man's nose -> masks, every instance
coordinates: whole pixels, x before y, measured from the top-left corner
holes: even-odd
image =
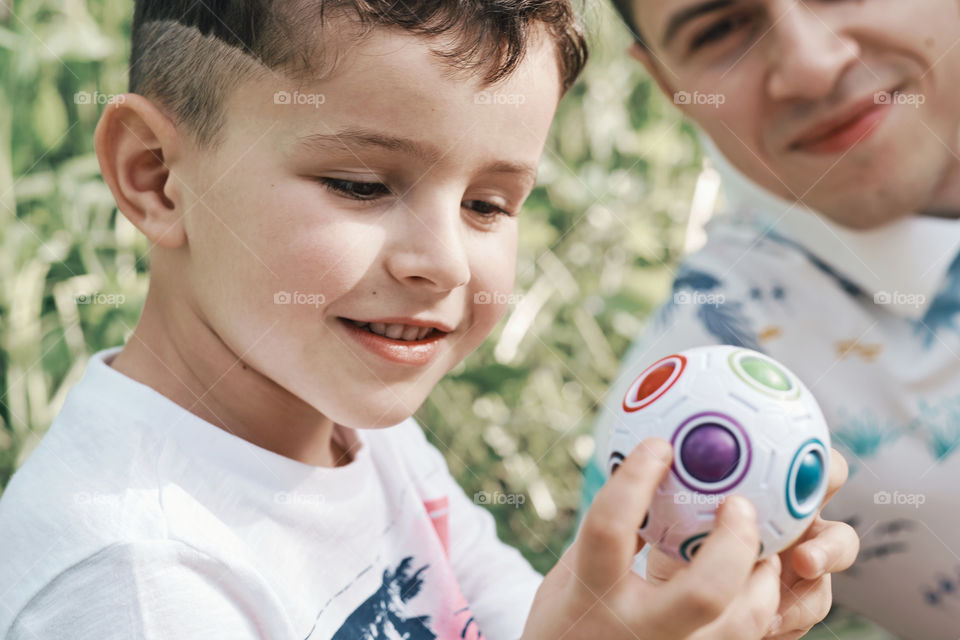
[[[841,26],[828,24],[826,12],[822,16],[803,2],[792,1],[785,4],[777,15],[772,16],[774,23],[766,37],[774,40],[769,49],[771,70],[768,81],[768,91],[771,98],[777,101],[822,99],[830,95],[844,72],[860,56],[860,49],[856,41],[843,33]]]

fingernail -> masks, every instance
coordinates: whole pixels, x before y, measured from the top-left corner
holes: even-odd
[[[756,514],[755,510],[751,502],[744,497],[736,495],[737,496],[730,496],[726,501],[735,514],[745,518],[755,518]]]

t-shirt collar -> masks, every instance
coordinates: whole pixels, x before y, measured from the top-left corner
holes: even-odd
[[[725,188],[728,204],[736,219],[746,219],[796,243],[840,274],[858,286],[878,304],[882,304],[897,314],[916,320],[922,318],[943,286],[948,272],[960,252],[960,220],[911,215],[875,229],[862,231],[846,228],[806,207],[790,203],[759,188],[728,164],[725,158],[714,153]]]
[[[942,287],[948,271],[960,251],[960,221],[922,216],[910,216],[871,230],[859,231],[843,227],[808,209],[795,207],[776,218],[767,217],[775,232],[797,243],[858,286],[878,304],[887,306],[895,313],[913,319],[922,318]]]

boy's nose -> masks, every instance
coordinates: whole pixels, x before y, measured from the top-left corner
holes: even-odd
[[[775,40],[769,49],[771,70],[768,81],[768,91],[771,98],[778,101],[795,99],[812,100],[822,99],[830,95],[843,73],[860,56],[860,49],[855,40],[844,35],[839,25],[832,25],[803,2],[789,2],[783,8],[781,14],[772,16],[774,23],[766,37]]]
[[[396,235],[390,244],[386,267],[399,282],[429,286],[438,291],[450,291],[468,283],[472,275],[462,231],[461,214],[458,201],[455,211],[449,204],[441,210],[435,208],[431,211],[411,210],[400,216],[402,229],[396,231]]]

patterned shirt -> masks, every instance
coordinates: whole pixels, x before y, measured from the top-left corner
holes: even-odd
[[[835,601],[863,614],[906,639],[956,639],[960,621],[960,282],[960,221],[913,216],[876,230],[861,232],[845,229],[805,209],[770,207],[716,218],[708,227],[708,242],[682,264],[675,276],[673,294],[630,349],[597,421],[597,453],[586,476],[585,504],[603,481],[607,434],[613,424],[616,402],[638,374],[657,359],[683,349],[709,344],[735,344],[767,353],[795,371],[817,397],[830,426],[834,444],[850,462],[851,479],[825,510],[825,517],[850,523],[861,537],[862,549],[854,568],[834,577]]]

